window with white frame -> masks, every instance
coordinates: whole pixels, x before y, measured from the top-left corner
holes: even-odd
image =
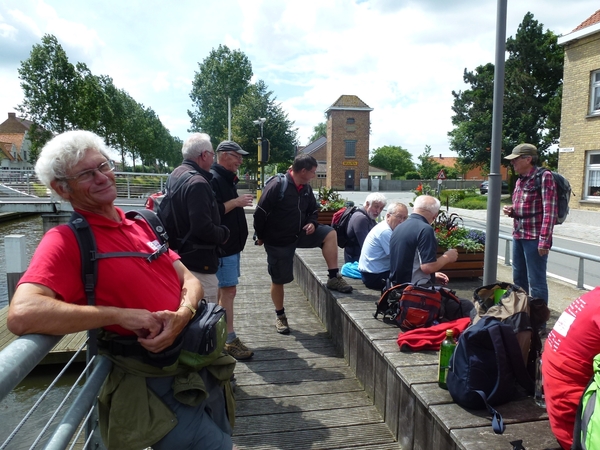
[[[591,85],[590,102],[590,114],[600,114],[600,69],[591,73],[591,80],[590,87]]]
[[[345,143],[345,157],[348,158],[355,158],[356,156],[356,140],[346,140]]]
[[[586,183],[585,187],[586,199],[600,201],[600,150],[587,152],[586,161]]]

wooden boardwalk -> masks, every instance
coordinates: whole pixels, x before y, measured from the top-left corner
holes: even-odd
[[[337,354],[331,339],[298,285],[294,282],[286,286],[285,306],[291,329],[291,335],[281,335],[276,332],[274,308],[270,298],[270,278],[267,272],[266,257],[263,247],[256,247],[250,239],[242,256],[242,274],[235,303],[235,324],[238,335],[256,354],[247,362],[238,362],[236,370],[236,423],[234,431],[234,441],[241,450],[269,450],[348,449],[397,450],[401,448],[373,404],[373,400],[367,395],[343,357]],[[63,337],[42,363],[64,363],[86,339],[86,333],[77,333]],[[7,306],[0,311],[0,350],[17,338],[6,329]]]
[[[336,353],[332,340],[299,287],[295,282],[286,286],[285,308],[291,330],[290,336],[276,333],[274,308],[270,298],[270,278],[267,273],[266,256],[263,248],[254,246],[250,240],[242,256],[242,275],[235,303],[235,326],[237,334],[256,354],[247,362],[238,362],[236,370],[237,387],[236,392],[237,409],[234,441],[240,449],[361,449],[396,450],[400,448],[369,397],[355,377],[346,360]]]

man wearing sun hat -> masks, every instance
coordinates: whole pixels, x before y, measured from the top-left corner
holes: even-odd
[[[514,219],[513,226],[513,253],[512,257],[513,277],[513,282],[522,288],[535,298],[542,298],[548,304],[548,291],[546,273],[548,254],[552,245],[552,238],[553,228],[557,215],[557,190],[551,171],[543,171],[540,175],[539,189],[536,185],[538,154],[537,149],[533,144],[523,143],[514,148],[511,154],[504,158],[509,160],[515,171],[519,176],[512,197],[512,205],[503,207],[503,213]]]
[[[221,254],[219,260],[219,267],[217,271],[219,304],[226,309],[228,334],[225,349],[230,355],[239,360],[250,359],[254,353],[245,346],[235,332],[233,324],[234,317],[233,313],[234,301],[240,274],[240,256],[245,246],[248,235],[248,227],[245,215],[244,207],[252,205],[253,199],[252,193],[239,195],[236,187],[238,180],[237,172],[245,156],[249,154],[233,141],[223,141],[216,147],[217,162],[212,164],[210,172],[213,176],[210,182],[216,199],[221,219],[221,223],[229,229],[230,235],[226,243],[220,246]]]

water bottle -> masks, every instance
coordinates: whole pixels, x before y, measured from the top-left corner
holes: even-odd
[[[536,404],[540,407],[544,408],[546,407],[545,400],[543,384],[542,367],[542,354],[540,353],[536,360],[536,367],[535,376],[536,374],[535,383],[535,388],[534,399]]]
[[[447,389],[446,380],[447,375],[449,366],[450,359],[454,351],[456,344],[453,334],[453,330],[449,329],[450,330],[446,330],[446,336],[445,340],[441,344],[439,356],[438,379],[438,386],[444,389]]]

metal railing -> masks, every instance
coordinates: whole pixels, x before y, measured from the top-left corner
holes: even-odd
[[[112,362],[101,356],[92,356],[65,397],[55,409],[29,448],[34,450],[46,438],[45,450],[62,450],[68,448],[74,448],[84,432],[86,437],[83,445],[77,444],[77,449],[105,449],[99,434],[96,409],[96,400],[98,393],[112,366]],[[0,401],[4,399],[42,360],[63,336],[53,336],[33,334],[20,337],[8,345],[0,354],[0,366],[3,370],[0,376]],[[0,446],[0,450],[7,449],[39,406],[44,401],[57,382],[73,364],[78,355],[83,351],[88,341],[85,341],[47,388],[39,397],[25,416]],[[81,381],[86,377],[86,373],[90,373],[69,408],[58,425],[54,425],[61,410],[72,397]]]
[[[36,197],[46,198],[50,196],[50,192],[39,180],[35,172],[27,170],[21,170],[13,169],[9,171],[5,170],[0,170],[0,197],[38,196]],[[162,190],[166,182],[168,174],[124,172],[115,172],[117,191],[117,196],[121,198],[145,198],[155,192]]]
[[[586,289],[584,281],[585,271],[585,260],[593,262],[600,263],[600,257],[593,255],[568,249],[552,246],[552,252],[566,255],[578,258],[578,266],[576,287],[580,289]],[[505,240],[504,265],[511,266],[511,245],[513,238],[512,236],[504,233],[499,233],[499,239]],[[485,231],[485,229],[473,226],[468,227]]]

